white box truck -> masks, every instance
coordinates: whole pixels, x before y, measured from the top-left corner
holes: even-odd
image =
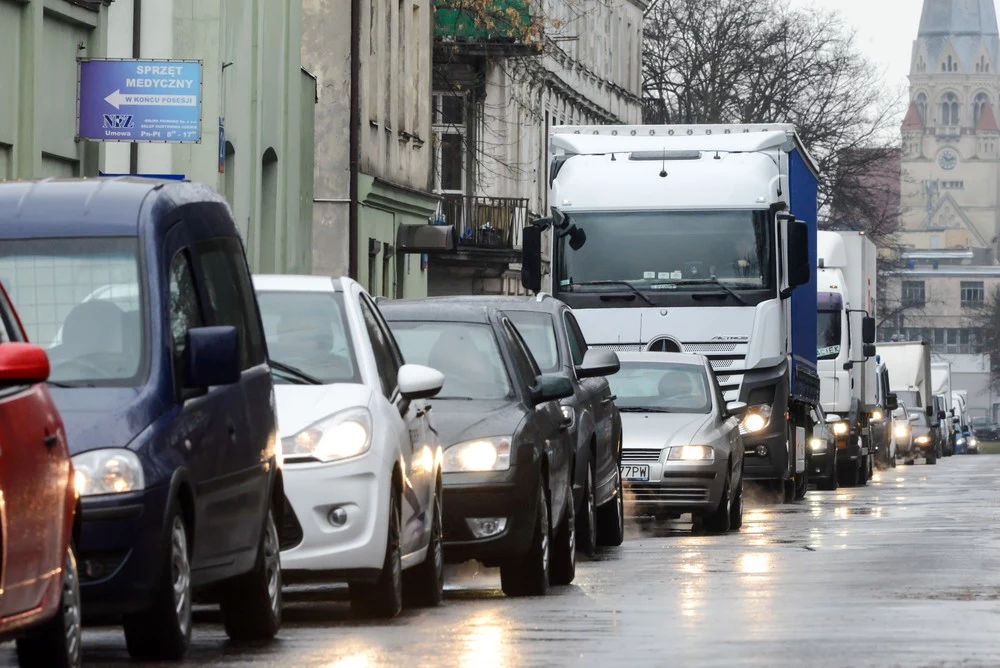
[[[935,399],[942,436],[942,445],[943,455],[947,457],[954,454],[956,443],[956,430],[953,420],[954,414],[952,401],[951,362],[932,362],[931,366],[932,374],[932,391]]]
[[[818,168],[791,125],[637,126],[566,126],[550,130],[550,217],[538,220],[523,232],[522,282],[529,291],[547,290],[573,308],[589,345],[624,351],[698,352],[709,358],[725,400],[749,405],[742,419],[745,478],[770,481],[783,488],[786,501],[806,495],[806,448],[820,394],[816,366],[816,287],[815,276]],[[542,256],[549,256],[550,273],[543,272]]]
[[[831,467],[841,485],[866,485],[874,469],[875,449],[873,435],[886,450],[888,433],[881,423],[875,435],[872,430],[873,417],[883,420],[887,408],[878,406],[879,396],[876,375],[875,348],[876,270],[877,248],[863,232],[819,231],[818,236],[817,361],[821,384],[821,402],[836,439],[835,461]]]
[[[939,425],[933,396],[930,345],[926,342],[900,342],[896,343],[878,343],[876,356],[887,365],[891,390],[895,395],[899,404],[906,407],[909,420],[898,427],[903,430],[896,433],[897,455],[910,461],[918,451],[928,458],[928,463],[935,461],[938,453]],[[927,438],[918,442],[915,433],[923,431],[925,425],[930,431]],[[899,448],[901,442],[908,444],[906,449]]]

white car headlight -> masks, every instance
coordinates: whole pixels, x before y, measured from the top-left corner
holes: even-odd
[[[743,418],[740,424],[740,431],[745,434],[758,432],[764,429],[769,423],[772,410],[770,404],[762,404],[750,408]]]
[[[821,438],[813,437],[808,440],[808,444],[811,451],[816,452],[826,451],[828,445],[826,440]]]
[[[367,452],[371,448],[372,420],[370,412],[365,408],[352,408],[331,415],[294,435],[282,440],[284,460],[311,459],[326,463],[357,457]]]
[[[909,426],[905,424],[900,424],[895,427],[895,436],[898,438],[906,438],[909,434]]]
[[[444,473],[505,471],[510,469],[511,441],[509,436],[478,439],[456,444],[445,450],[442,469]]]
[[[673,461],[714,461],[714,450],[711,446],[698,445],[673,446],[669,450],[667,459]]]
[[[130,450],[122,448],[114,448],[89,451],[72,457],[72,462],[75,472],[74,483],[78,494],[82,497],[123,493],[143,490],[145,486],[143,469],[138,456]]]
[[[917,443],[921,444],[925,444],[930,442],[930,437],[925,435],[921,435],[923,436],[920,436],[915,439]]]

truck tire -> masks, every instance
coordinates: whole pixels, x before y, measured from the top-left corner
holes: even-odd
[[[867,486],[870,477],[870,473],[872,458],[872,454],[862,456],[858,471],[857,486],[862,487]]]
[[[927,465],[936,465],[937,459],[936,453],[927,452],[925,461]]]

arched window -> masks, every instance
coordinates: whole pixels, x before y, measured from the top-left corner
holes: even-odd
[[[230,141],[226,141],[224,148],[224,194],[231,207],[236,208],[235,199],[236,169],[236,154],[234,145]]]
[[[957,95],[949,92],[944,95],[942,99],[942,115],[941,124],[947,126],[957,126],[959,123],[959,104]]]
[[[265,152],[262,159],[260,237],[258,272],[263,273],[272,273],[279,269],[276,265],[276,250],[278,219],[277,195],[278,185],[278,158],[273,148],[268,148]]]
[[[989,98],[987,94],[981,91],[974,99],[974,127],[978,127],[979,122],[982,110],[985,105],[989,103]]]
[[[927,97],[925,93],[919,93],[915,99],[915,101],[921,120],[922,124],[926,126],[927,122]]]

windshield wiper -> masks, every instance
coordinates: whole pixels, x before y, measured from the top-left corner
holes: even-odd
[[[475,401],[472,397],[462,396],[435,396],[434,399],[445,400]]]
[[[625,286],[634,294],[651,306],[657,305],[652,301],[631,283],[624,280],[603,280],[601,281],[590,281],[578,283],[573,283],[571,287],[575,288],[578,286]]]
[[[68,382],[54,381],[48,380],[50,381],[46,381],[48,385],[58,388],[63,389],[87,387],[95,387],[93,384],[80,382]]]
[[[632,406],[630,407],[619,407],[619,412],[636,413],[671,413],[675,411],[666,408],[652,407],[636,407]]]
[[[717,285],[743,305],[749,306],[748,302],[732,289],[715,276],[705,279],[691,279],[682,281],[678,284],[685,285],[710,284]]]
[[[323,381],[295,367],[271,359],[270,362],[271,369],[277,371],[287,379],[298,384],[319,385],[325,385]]]

